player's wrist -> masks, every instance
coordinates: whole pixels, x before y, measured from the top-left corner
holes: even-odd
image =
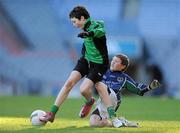
[[[94,32],[92,31],[88,32],[88,34],[89,37],[92,36],[90,37],[94,36]]]
[[[149,84],[147,88],[148,90],[152,90],[151,86]]]

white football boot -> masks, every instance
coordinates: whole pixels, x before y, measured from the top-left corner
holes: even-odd
[[[115,128],[119,128],[119,127],[123,126],[123,124],[121,120],[120,120],[116,117],[112,119],[112,124]]]
[[[139,127],[139,124],[137,122],[129,121],[123,117],[119,117],[118,119],[122,122],[123,126],[128,127]]]

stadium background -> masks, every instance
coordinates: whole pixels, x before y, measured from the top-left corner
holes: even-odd
[[[159,79],[163,86],[155,92],[147,94],[150,95],[158,95],[176,98],[180,98],[180,73],[178,69],[180,66],[180,14],[180,0],[90,0],[92,1],[84,0],[0,0],[0,95],[40,95],[47,96],[56,95],[73,68],[80,54],[82,40],[77,38],[77,35],[80,31],[73,27],[68,16],[70,10],[77,5],[83,5],[87,7],[93,19],[100,19],[104,20],[107,33],[109,56],[111,59],[113,55],[120,53],[127,54],[130,58],[131,64],[127,72],[129,74],[136,80],[141,82],[148,83],[154,78]],[[76,97],[80,97],[78,85],[70,92],[70,96]]]

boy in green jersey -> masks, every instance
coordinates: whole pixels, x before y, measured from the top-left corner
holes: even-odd
[[[103,21],[95,21],[91,19],[89,14],[85,7],[81,6],[77,6],[70,12],[69,16],[73,24],[76,28],[82,29],[82,32],[78,34],[78,38],[79,37],[85,40],[84,41],[82,48],[82,55],[80,59],[78,61],[75,67],[71,73],[69,77],[60,91],[50,112],[47,112],[45,116],[41,117],[40,120],[44,122],[49,122],[47,121],[53,122],[54,120],[55,115],[62,104],[75,84],[81,79],[85,77],[81,85],[80,86],[80,91],[86,100],[86,102],[83,106],[79,114],[80,118],[82,118],[86,117],[89,113],[95,101],[95,100],[92,96],[92,89],[94,85],[95,85],[100,96],[107,108],[107,111],[114,124],[115,127],[119,127],[123,124],[117,120],[116,116],[115,111],[110,100],[107,90],[106,90],[102,88],[98,87],[103,75],[107,70],[109,66],[108,54],[106,42],[106,38],[104,26]]]

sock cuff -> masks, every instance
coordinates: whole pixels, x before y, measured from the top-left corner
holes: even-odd
[[[148,86],[147,88],[146,88],[143,90],[141,90],[139,95],[142,96],[147,92],[151,90],[151,88],[150,90]]]
[[[55,114],[56,114],[59,108],[58,106],[54,105],[53,105],[51,109],[51,112]]]
[[[109,106],[108,108],[107,106],[107,110],[111,110],[115,108],[113,106]]]
[[[109,118],[117,117],[116,116],[115,110],[113,106],[109,106],[111,107],[107,107],[108,115],[109,113]]]
[[[85,102],[87,104],[85,105],[90,105],[94,104],[94,98],[91,98]]]

